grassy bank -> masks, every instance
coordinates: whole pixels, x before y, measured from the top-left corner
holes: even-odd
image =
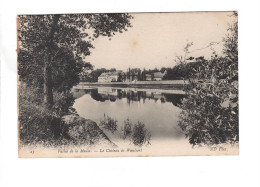
[[[54,106],[51,108],[47,108],[42,105],[42,95],[41,91],[28,86],[22,82],[19,87],[19,138],[21,146],[32,145],[42,145],[48,147],[66,145],[94,145],[102,142],[112,146],[115,146],[107,137],[95,122],[80,117],[75,113],[71,107],[74,101],[71,94],[66,92],[61,93],[55,92],[54,95]]]

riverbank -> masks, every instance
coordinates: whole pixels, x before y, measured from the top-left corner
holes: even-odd
[[[87,119],[81,117],[75,114],[70,114],[62,117],[62,121],[64,122],[63,128],[63,135],[67,135],[61,138],[57,139],[53,143],[53,140],[43,142],[43,141],[35,143],[29,144],[22,144],[24,143],[19,144],[19,158],[27,157],[26,158],[30,157],[34,158],[49,157],[56,157],[57,154],[62,155],[69,158],[72,154],[78,153],[82,154],[91,152],[91,150],[97,147],[108,148],[117,148],[117,145],[111,141],[103,131],[99,127],[94,121]],[[50,149],[57,153],[55,154],[51,153]]]
[[[111,87],[130,88],[135,88],[152,89],[156,89],[175,90],[181,90],[183,89],[185,84],[187,84],[187,81],[181,80],[164,80],[162,81],[142,81],[124,82],[101,82],[80,82],[77,86],[73,87],[79,89],[84,89],[84,87],[92,87],[96,86],[101,87]]]
[[[72,142],[78,144],[78,145],[83,144],[85,144],[93,146],[98,145],[98,144],[103,146],[116,147],[116,145],[112,142],[110,140],[106,135],[99,127],[95,122],[89,119],[86,119],[75,114],[71,114],[63,117],[62,119],[67,127],[67,133]]]

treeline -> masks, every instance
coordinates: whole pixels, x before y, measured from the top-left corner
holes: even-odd
[[[179,63],[172,68],[161,68],[161,72],[165,71],[166,70],[167,72],[163,78],[163,80],[181,80],[185,79],[186,80],[192,78],[194,78],[195,75],[197,70],[198,70],[200,65],[205,62],[205,60],[203,56],[197,58],[191,57],[188,59],[186,59],[186,63]]]
[[[103,73],[110,72],[114,72],[119,71],[115,68],[111,68],[109,69],[103,68],[93,69],[93,66],[89,66],[88,64],[87,68],[83,68],[83,70],[80,75],[80,81],[87,82],[96,82],[98,81],[98,77]],[[119,75],[119,81],[127,79],[130,79],[130,76],[134,76],[138,79],[136,80],[145,80],[145,75],[147,74],[151,74],[157,72],[161,72],[163,73],[167,68],[164,67],[160,69],[155,68],[153,69],[147,69],[149,70],[143,69],[143,70],[139,68],[128,68],[128,70],[122,74]]]
[[[122,72],[125,74],[120,74],[119,77],[118,81],[121,82],[121,81],[126,79],[130,79],[130,76],[135,76],[136,80],[145,81],[146,79],[146,75],[151,75],[152,77],[154,73],[159,72],[163,73],[166,72],[162,80],[180,80],[192,78],[194,77],[194,74],[198,69],[201,64],[202,63],[206,61],[203,56],[196,58],[190,57],[185,64],[183,63],[179,63],[173,67],[163,67],[159,69],[157,68],[151,69],[129,68],[126,72]],[[116,68],[112,68],[108,69],[104,68],[93,69],[93,66],[89,63],[87,63],[86,67],[83,67],[83,69],[80,75],[80,81],[87,82],[96,82],[98,81],[98,77],[103,73],[110,72],[116,72],[117,70]]]

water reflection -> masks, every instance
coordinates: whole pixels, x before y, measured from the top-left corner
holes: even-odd
[[[133,103],[134,102],[140,102],[144,103],[148,100],[154,100],[156,104],[158,100],[162,103],[170,102],[175,106],[179,106],[179,105],[184,97],[184,95],[180,94],[164,93],[163,90],[157,91],[151,91],[153,90],[145,91],[141,91],[129,88],[118,88],[98,87],[100,88],[82,89],[74,89],[73,94],[76,99],[86,94],[90,94],[92,99],[96,100],[97,101],[104,102],[108,100],[112,102],[116,102],[117,98],[119,100],[126,98],[129,105]]]
[[[146,89],[124,88],[102,87],[95,88],[81,89],[74,89],[73,91],[75,99],[74,107],[79,115],[80,116],[95,121],[98,125],[104,117],[104,114],[118,121],[118,128],[120,132],[123,128],[125,120],[129,119],[134,124],[143,123],[147,129],[151,134],[151,140],[165,139],[169,138],[174,139],[182,137],[181,130],[178,125],[178,117],[181,110],[178,106],[181,102],[183,95],[177,94],[172,90]],[[116,132],[109,137],[113,142],[117,141],[115,137],[119,137],[120,136],[115,136]]]

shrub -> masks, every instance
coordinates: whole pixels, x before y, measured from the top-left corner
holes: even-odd
[[[54,92],[54,101],[53,110],[55,110],[55,112],[61,116],[70,113],[74,112],[73,111],[72,104],[73,106],[75,99],[74,101],[73,94],[69,91],[66,91],[62,92]]]
[[[207,61],[201,62],[195,71],[194,78],[189,80],[189,84],[185,89],[187,97],[183,101],[182,106],[181,104],[182,111],[180,115],[179,125],[185,133],[188,138],[190,143],[194,145],[200,144],[204,144],[208,145],[224,143],[233,143],[239,141],[238,118],[238,65],[237,32],[237,22],[235,22],[233,26],[230,27],[230,33],[224,40],[224,48],[223,52],[225,56],[221,57],[214,57]]]
[[[59,139],[66,138],[68,129],[67,129],[62,120],[58,108],[48,109],[41,104],[42,93],[38,89],[31,87],[33,86],[28,86],[24,83],[20,81],[19,94],[19,132],[21,144],[34,144],[41,143],[47,145],[54,144]],[[62,106],[60,99],[66,99],[64,98],[54,97],[57,102],[55,105],[60,107]]]
[[[196,87],[190,93],[187,98],[183,100],[182,109],[183,109],[180,115],[179,125],[185,133],[188,138],[190,143],[194,145],[199,144],[205,144],[209,145],[216,144],[231,142],[238,142],[239,138],[238,133],[238,104],[231,99],[235,96],[233,94],[226,98],[219,95],[214,91],[210,91],[210,88],[206,86],[205,88],[201,87],[202,83],[198,83]],[[232,86],[226,88],[232,89]]]
[[[128,117],[126,121],[124,121],[123,131],[123,135],[124,133],[123,138],[126,139],[128,137],[130,137],[132,132],[132,124],[130,120],[129,119]]]
[[[60,117],[56,115],[51,111],[47,110],[42,106],[37,105],[33,103],[29,103],[26,101],[21,101],[20,99],[19,121],[20,135],[20,139],[22,144],[29,144],[44,143],[51,144],[53,141],[63,137],[66,131],[65,127]]]
[[[110,117],[104,114],[104,118],[100,120],[100,126],[101,126],[106,129],[112,132],[113,134],[116,130],[117,131],[118,126],[117,125],[117,120]]]
[[[134,125],[131,137],[131,139],[134,145],[141,146],[145,144],[145,143],[150,144],[150,140],[151,136],[150,132],[146,129],[144,124],[138,121],[138,123]]]

